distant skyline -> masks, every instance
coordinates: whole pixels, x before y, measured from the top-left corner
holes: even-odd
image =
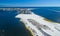
[[[16,7],[43,7],[46,6],[44,7],[49,6],[47,7],[51,6],[60,7],[60,0],[0,0],[0,7],[5,7],[3,6],[8,7],[13,7],[11,6]]]

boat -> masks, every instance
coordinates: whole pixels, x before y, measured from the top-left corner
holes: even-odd
[[[20,18],[20,21],[24,23],[27,29],[28,28],[30,30],[33,36],[60,36],[60,23],[53,22],[51,21],[47,21],[46,18],[45,18],[34,13],[30,10],[28,9],[23,9],[18,12],[20,12],[16,17],[16,18]],[[37,11],[37,13],[38,13],[38,12]]]

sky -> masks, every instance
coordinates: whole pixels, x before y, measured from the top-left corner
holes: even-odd
[[[55,6],[60,7],[60,0],[0,0],[0,7],[8,6],[12,7],[11,6],[15,7],[13,6],[17,7],[15,6],[22,7],[28,7],[26,6],[31,7],[38,7],[51,6]]]

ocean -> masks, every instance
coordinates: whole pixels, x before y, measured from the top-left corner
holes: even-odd
[[[24,24],[20,21],[19,20],[21,19],[17,18],[14,17],[20,13],[17,13],[17,11],[4,11],[0,10],[0,35],[4,34],[2,35],[5,36],[31,36],[31,33],[26,29]],[[31,11],[38,15],[46,18],[52,21],[60,23],[60,7],[39,7],[35,8],[35,6],[33,10],[31,10]]]
[[[34,10],[32,10],[34,13],[45,18],[54,22],[60,23],[60,7],[40,7]]]
[[[0,36],[32,36],[30,32],[26,29],[24,23],[20,22],[20,19],[19,18],[15,18],[16,15],[18,14],[17,11],[4,11],[0,10]]]

